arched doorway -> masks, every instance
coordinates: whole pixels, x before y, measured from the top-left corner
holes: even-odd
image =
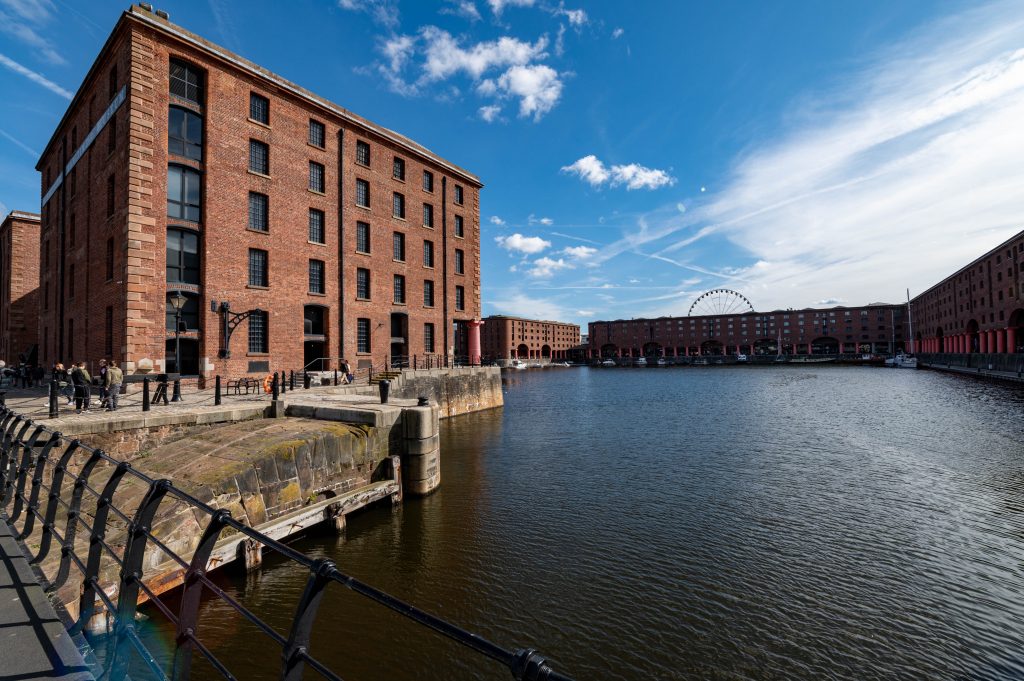
[[[942,327],[938,327],[935,333],[937,349],[938,353],[946,352]]]
[[[544,344],[541,349],[541,357],[543,358],[550,359],[551,355],[551,350],[550,346]]]
[[[653,342],[649,342],[643,346],[643,356],[648,357],[657,358],[663,355],[662,347],[659,343]]]
[[[974,318],[968,321],[965,329],[967,337],[967,352],[971,353],[975,353],[979,352],[979,323]]]
[[[1014,353],[1024,353],[1024,309],[1018,308],[1013,311],[1010,316],[1007,329],[1007,340],[1006,344],[1007,352]]]
[[[519,359],[529,359],[529,347],[525,344],[520,344],[516,349],[516,357]]]
[[[812,348],[813,354],[839,354],[839,340],[829,337],[820,337],[812,340]]]
[[[717,340],[709,340],[702,343],[700,347],[700,351],[701,355],[723,355],[724,351],[722,343]]]
[[[326,351],[327,343],[326,330],[327,326],[326,322],[327,308],[317,305],[304,305],[304,314],[303,342],[304,348],[304,369],[311,371],[322,371],[327,369]]]

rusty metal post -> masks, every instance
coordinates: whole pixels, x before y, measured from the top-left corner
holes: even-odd
[[[222,403],[221,380],[221,376],[216,374],[215,379],[215,400],[214,402],[215,406],[220,406]]]

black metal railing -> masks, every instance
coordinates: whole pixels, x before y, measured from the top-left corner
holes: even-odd
[[[568,677],[552,670],[545,658],[532,649],[509,650],[345,574],[331,560],[311,558],[233,518],[229,511],[212,507],[166,480],[153,478],[101,450],[67,438],[0,405],[0,511],[9,509],[8,522],[22,542],[40,547],[29,562],[40,566],[57,546],[60,558],[46,589],[52,593],[69,583],[73,567],[81,579],[78,613],[70,630],[73,635],[84,632],[94,615],[104,615],[114,621],[104,649],[105,679],[126,679],[130,663],[141,664],[158,679],[188,680],[197,655],[226,679],[235,679],[231,672],[200,639],[200,604],[205,593],[219,599],[280,647],[282,655],[281,680],[300,680],[308,667],[331,681],[341,678],[310,654],[310,644],[323,594],[332,583],[348,589],[505,666],[515,679],[526,681],[572,681]],[[236,532],[252,542],[272,550],[309,574],[287,634],[282,634],[214,583],[206,573],[217,542],[224,530]],[[191,557],[179,555],[153,534],[152,527],[162,502],[170,498],[207,518],[199,541]],[[163,666],[145,645],[136,625],[136,613],[142,596],[175,628],[173,659]],[[174,611],[146,581],[144,556],[148,548],[160,551],[183,571],[179,606]],[[113,500],[126,481],[146,487],[140,501],[132,508],[119,508]],[[107,538],[108,525],[124,528],[123,550],[117,551],[115,538]],[[116,585],[102,583],[111,569],[117,570]],[[97,482],[98,470],[110,471],[105,481]],[[77,536],[79,532],[89,533],[87,542]]]

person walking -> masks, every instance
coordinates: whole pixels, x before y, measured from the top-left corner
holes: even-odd
[[[88,413],[91,396],[91,383],[92,379],[83,362],[78,362],[71,371],[71,380],[74,386],[75,401],[76,413]]]
[[[58,382],[59,393],[65,397],[67,406],[73,403],[74,389],[70,381],[69,373],[61,362],[56,362],[53,367],[52,372],[52,378]]]
[[[108,368],[106,359],[100,359],[99,364],[100,368],[97,382],[100,394],[100,410],[107,408],[108,395],[106,385],[106,377]]]
[[[118,366],[117,361],[111,360],[108,365],[105,375],[105,386],[107,398],[107,407],[108,411],[116,411],[118,404],[118,398],[123,380],[123,373]]]
[[[352,382],[352,375],[350,371],[350,366],[346,359],[342,359],[340,365],[340,369],[342,373],[342,384],[346,385]]]
[[[45,369],[40,365],[36,365],[33,369],[33,378],[35,387],[41,387],[43,384],[43,380],[45,377]]]

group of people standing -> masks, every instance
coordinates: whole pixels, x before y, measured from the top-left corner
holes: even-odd
[[[71,365],[70,371],[60,361],[54,364],[52,373],[53,379],[57,381],[59,391],[66,399],[68,405],[75,404],[76,413],[88,413],[92,397],[92,389],[94,385],[98,387],[100,398],[100,408],[115,412],[118,406],[118,399],[123,381],[123,373],[116,361],[102,359],[99,363],[100,367],[98,376],[93,378],[82,361]]]

